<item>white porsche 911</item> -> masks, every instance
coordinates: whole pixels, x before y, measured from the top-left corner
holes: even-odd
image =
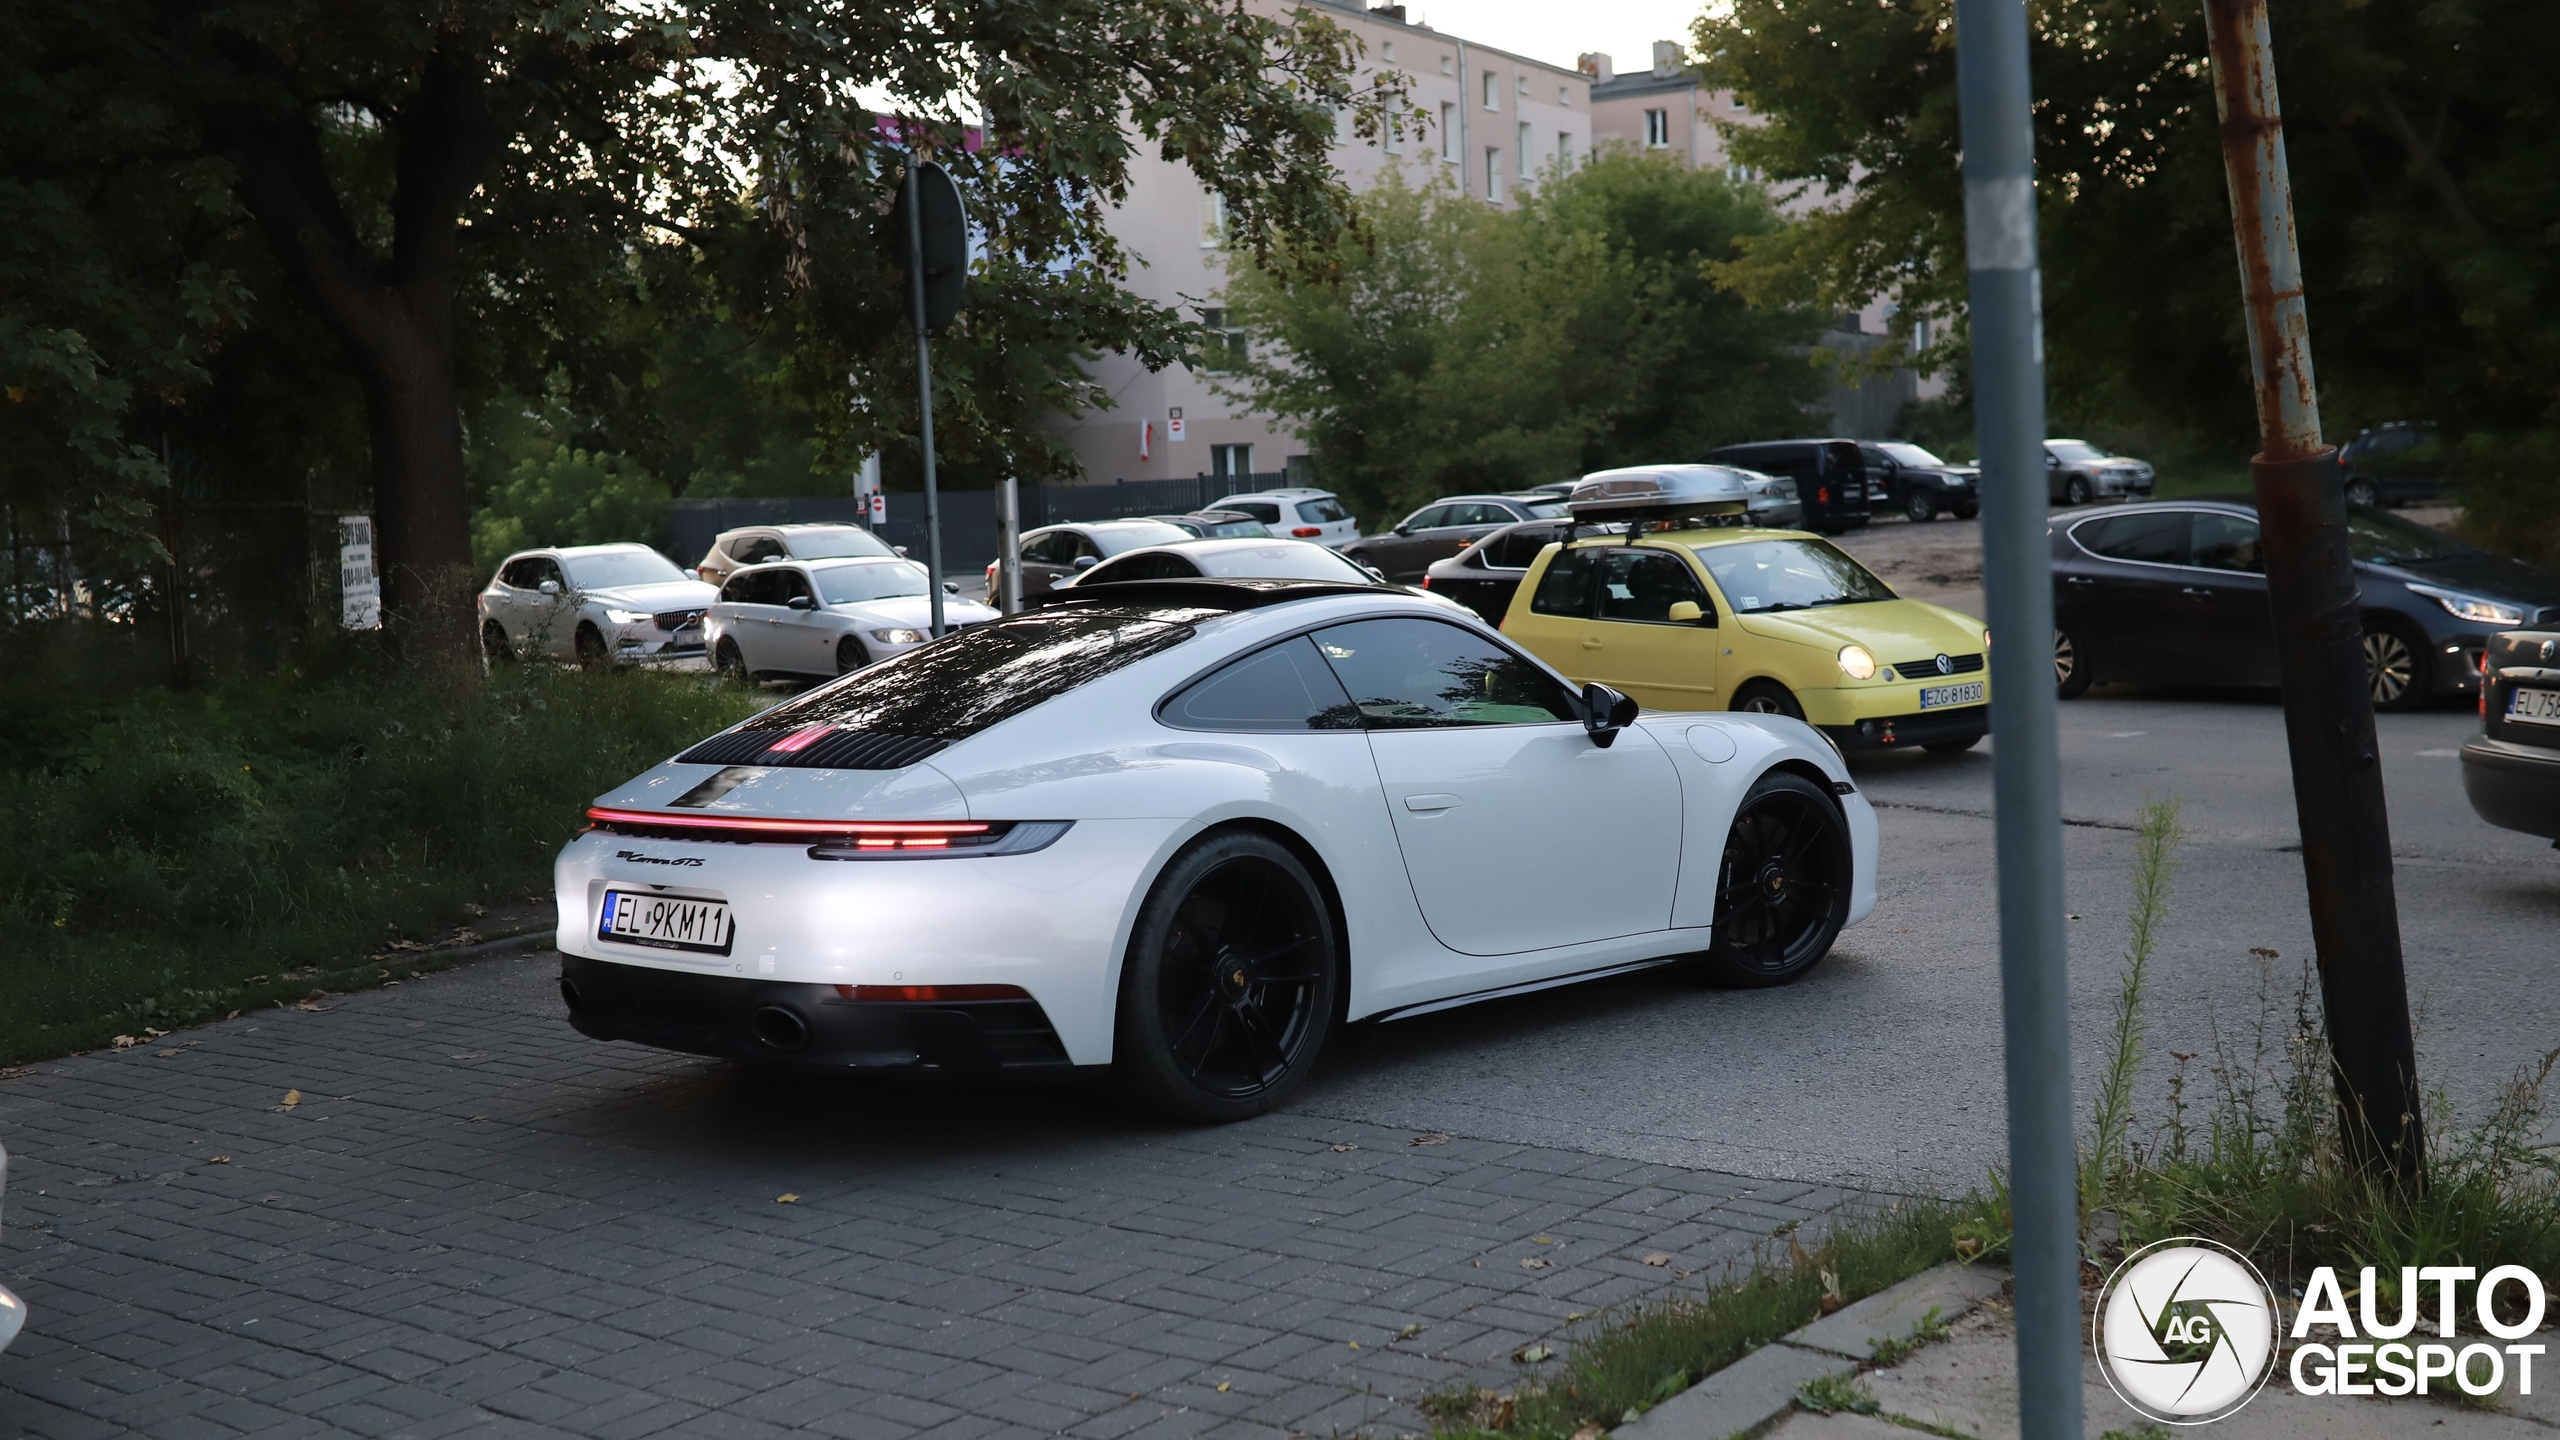
[[[1107,1068],[1148,1103],[1199,1120],[1241,1119],[1283,1101],[1334,1030],[1651,966],[1685,965],[1728,985],[1780,984],[1804,973],[1874,904],[1877,822],[1832,745],[1800,722],[1766,714],[1646,714],[1607,686],[1580,691],[1475,619],[1376,584],[1200,578],[1075,586],[1075,598],[963,631],[807,692],[705,741],[601,798],[556,865],[563,999],[581,1032],[706,1055],[826,1067],[1067,1074]]]

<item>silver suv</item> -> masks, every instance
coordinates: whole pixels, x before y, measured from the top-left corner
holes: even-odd
[[[1362,538],[1356,521],[1333,493],[1310,487],[1286,487],[1226,496],[1204,509],[1237,511],[1252,516],[1276,538],[1295,538],[1337,548]]]

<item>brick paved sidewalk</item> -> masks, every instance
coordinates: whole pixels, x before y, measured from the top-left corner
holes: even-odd
[[[1412,1132],[1285,1114],[1213,1131],[1157,1125],[1083,1089],[760,1080],[726,1065],[579,1038],[562,1020],[546,952],[325,1003],[324,1012],[268,1011],[129,1051],[43,1064],[0,1084],[0,1136],[13,1160],[0,1272],[31,1304],[30,1329],[0,1361],[0,1434],[42,1436],[845,1436],[862,1440],[1390,1435],[1427,1429],[1415,1400],[1458,1384],[1512,1384],[1522,1345],[1560,1341],[1578,1314],[1703,1281],[1777,1229],[1852,1201],[1847,1192],[1459,1138],[1417,1146]]]

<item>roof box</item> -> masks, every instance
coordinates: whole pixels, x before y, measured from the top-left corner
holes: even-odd
[[[1744,473],[1722,465],[1674,464],[1622,468],[1592,473],[1582,478],[1566,499],[1576,521],[1590,523],[1625,521],[1671,522],[1695,518],[1718,520],[1745,514],[1748,496]]]

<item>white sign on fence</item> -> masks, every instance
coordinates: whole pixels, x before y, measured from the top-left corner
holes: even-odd
[[[339,569],[341,584],[341,625],[350,630],[376,628],[380,623],[380,586],[373,559],[373,520],[368,514],[339,517]]]

